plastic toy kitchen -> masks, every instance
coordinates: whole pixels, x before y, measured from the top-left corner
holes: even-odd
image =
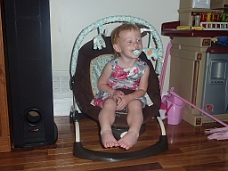
[[[170,52],[171,57],[170,66],[170,78],[169,87],[175,87],[175,92],[193,104],[217,118],[221,120],[228,121],[228,18],[227,20],[228,12],[228,0],[180,0],[179,17],[179,21],[169,22],[162,24],[161,33],[162,35],[171,37],[172,46]],[[199,126],[204,123],[213,121],[209,117],[189,106],[185,106],[183,116],[184,120],[195,126]]]

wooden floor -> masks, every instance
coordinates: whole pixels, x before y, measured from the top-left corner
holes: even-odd
[[[12,152],[0,153],[0,170],[3,171],[10,170],[53,171],[57,170],[62,171],[83,171],[87,170],[94,171],[178,171],[212,171],[216,170],[223,171],[228,170],[228,141],[226,140],[221,141],[211,140],[207,140],[207,136],[204,133],[205,128],[210,128],[221,125],[215,123],[205,124],[201,127],[194,127],[184,121],[183,121],[177,126],[168,125],[164,120],[168,137],[169,149],[161,154],[142,159],[120,162],[109,162],[93,161],[77,158],[73,156],[74,130],[73,124],[69,124],[69,117],[56,117],[55,121],[57,125],[59,134],[57,142],[54,146],[32,148],[20,149],[13,149]],[[105,150],[99,143],[98,130],[96,123],[85,118],[81,123],[81,135],[83,144],[90,149],[106,151],[125,152],[124,150],[118,148]],[[140,136],[139,140],[131,151],[144,148],[157,141],[158,137],[160,134],[160,130],[156,120],[148,121],[146,132]]]

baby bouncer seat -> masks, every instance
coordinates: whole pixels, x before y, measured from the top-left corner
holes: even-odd
[[[168,149],[168,145],[167,138],[163,122],[160,118],[159,112],[161,101],[158,77],[161,71],[163,59],[163,48],[161,40],[157,32],[151,24],[142,19],[131,16],[112,16],[101,19],[84,28],[76,38],[71,57],[70,69],[71,87],[73,94],[73,103],[69,118],[74,122],[75,128],[75,136],[74,149],[73,153],[75,157],[94,160],[116,161],[129,160],[152,156],[162,152]],[[113,58],[113,49],[110,38],[107,34],[106,28],[104,29],[105,25],[118,24],[126,23],[125,22],[137,24],[145,38],[148,38],[148,45],[143,49],[143,53],[138,57],[147,62],[147,63],[150,68],[149,80],[147,93],[153,102],[153,105],[143,108],[144,123],[141,129],[140,134],[145,130],[145,126],[147,121],[153,118],[156,118],[160,127],[161,134],[156,143],[142,150],[120,153],[112,153],[103,151],[94,151],[84,148],[80,140],[80,128],[79,126],[81,113],[85,114],[94,120],[98,122],[98,115],[101,109],[98,107],[90,104],[95,95],[98,91],[97,82],[104,66]],[[126,113],[118,112],[117,111],[114,124],[112,126],[112,130],[115,137],[119,139],[122,133],[128,130],[126,119]],[[81,45],[86,35],[94,30],[98,30],[98,35],[83,45]],[[156,72],[151,62],[152,58],[156,63]]]

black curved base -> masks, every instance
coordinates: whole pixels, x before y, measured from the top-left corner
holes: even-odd
[[[76,157],[86,159],[104,161],[114,162],[128,160],[132,160],[137,159],[144,158],[156,155],[167,150],[168,148],[168,142],[166,134],[165,136],[163,136],[161,134],[159,141],[151,146],[150,146],[147,148],[140,150],[131,152],[117,153],[110,153],[106,152],[94,151],[86,149],[82,146],[81,142],[75,142],[74,145],[74,150],[73,155]]]

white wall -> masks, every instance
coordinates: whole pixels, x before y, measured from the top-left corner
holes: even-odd
[[[50,0],[51,20],[52,49],[53,71],[69,71],[69,66],[71,53],[72,49],[75,39],[81,30],[92,23],[100,19],[108,16],[117,15],[129,15],[141,18],[151,23],[160,34],[161,24],[165,22],[178,20],[178,16],[179,0],[144,0],[140,1],[132,0]],[[170,39],[167,37],[161,36],[163,43],[165,49]],[[168,84],[169,66],[166,75],[166,79],[164,89],[165,93],[168,88]]]

